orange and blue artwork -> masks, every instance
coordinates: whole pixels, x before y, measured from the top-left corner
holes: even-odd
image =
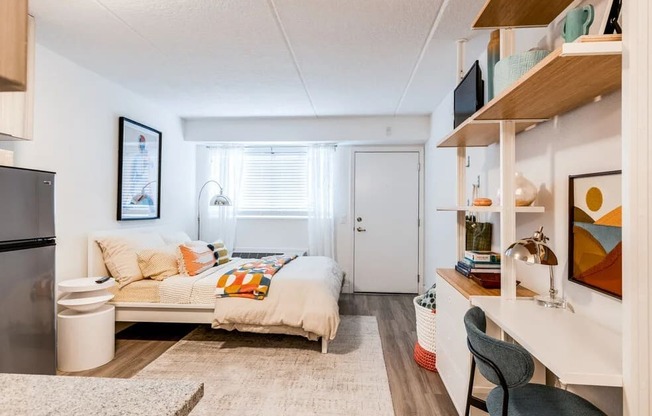
[[[570,206],[570,230],[571,234],[569,244],[569,280],[582,284],[615,297],[622,298],[622,220],[621,171],[612,171],[570,177],[569,196]]]

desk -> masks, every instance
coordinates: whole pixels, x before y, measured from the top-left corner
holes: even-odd
[[[563,309],[551,309],[540,306],[531,300],[504,300],[499,297],[474,296],[470,298],[472,305],[480,307],[488,318],[528,351],[559,378],[560,382],[571,385],[581,385],[623,387],[622,369],[622,335],[602,326],[587,318]]]

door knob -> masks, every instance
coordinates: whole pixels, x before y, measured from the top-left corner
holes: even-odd
[[[359,232],[366,232],[366,229],[365,229],[361,227],[357,227],[357,229],[355,229]]]

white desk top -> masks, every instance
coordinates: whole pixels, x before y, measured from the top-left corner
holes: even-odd
[[[622,386],[622,335],[600,325],[596,322],[567,310],[545,308],[530,300],[503,300],[499,297],[490,297],[479,296],[470,298],[472,304],[481,308],[487,317],[527,350],[552,372],[565,384],[603,386]]]

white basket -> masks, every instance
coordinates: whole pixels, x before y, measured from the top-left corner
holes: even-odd
[[[432,353],[436,353],[436,345],[435,341],[436,335],[436,311],[419,305],[419,301],[423,298],[423,294],[414,298],[413,301],[415,307],[417,339],[420,346],[427,351]]]

